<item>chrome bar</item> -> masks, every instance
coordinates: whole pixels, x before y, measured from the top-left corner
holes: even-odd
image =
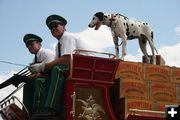
[[[81,52],[88,52],[92,53],[101,54],[108,55],[110,59],[110,56],[114,56],[112,57],[113,59],[116,58],[116,55],[115,55],[111,53],[101,52],[89,50],[77,49],[73,51],[75,51],[75,54],[79,54]]]

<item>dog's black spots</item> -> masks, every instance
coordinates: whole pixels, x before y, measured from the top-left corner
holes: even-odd
[[[134,38],[134,36],[132,35],[129,37]]]
[[[153,39],[153,32],[151,32],[151,39]]]
[[[134,24],[131,24],[132,27]]]
[[[142,43],[145,44],[146,43],[146,39],[142,39]]]
[[[123,23],[125,27],[126,24],[127,23]]]
[[[129,36],[130,32],[129,33],[127,30],[126,35]]]
[[[129,27],[127,27],[126,30],[126,32],[129,32]]]
[[[131,35],[127,37],[130,39],[134,39],[134,37],[135,36]]]
[[[143,23],[143,25],[147,25],[147,23]]]
[[[129,28],[127,28],[126,31],[126,35],[129,36],[130,35]]]
[[[124,16],[124,20],[127,20],[126,16],[125,18]]]
[[[132,32],[135,33],[135,31]]]
[[[142,40],[143,45],[144,43],[145,45],[147,41],[144,37]]]
[[[103,21],[104,21],[109,17],[106,16],[104,16]]]
[[[140,34],[140,39],[141,39],[143,44],[145,44],[147,42],[147,38],[144,34]]]
[[[141,27],[140,24],[139,27]]]
[[[138,36],[130,35],[126,37],[128,38],[126,39],[130,40],[135,39],[139,39],[139,37]]]
[[[129,27],[128,23],[126,23],[127,29]]]

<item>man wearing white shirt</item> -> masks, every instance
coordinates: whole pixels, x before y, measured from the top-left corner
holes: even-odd
[[[61,53],[61,56],[75,53],[74,49],[75,50],[78,49],[82,49],[86,50],[88,47],[88,45],[83,42],[85,41],[82,41],[80,37],[73,33],[72,33],[65,31],[64,32],[60,39],[58,39],[58,43],[59,43],[61,47],[60,49]],[[59,52],[58,44],[56,46],[56,58],[60,57],[59,56],[59,54],[58,50]],[[81,52],[80,54],[89,55],[89,53],[85,53]]]
[[[36,54],[37,58],[37,63],[43,62],[47,63],[50,62],[55,59],[55,55],[51,50],[43,48],[42,46]],[[35,63],[35,59],[34,57],[33,63]]]
[[[47,96],[45,93],[47,92],[43,92],[48,88],[45,88],[44,84],[48,78],[47,74],[45,77],[44,73],[37,73],[30,76],[29,75],[29,80],[25,85],[23,91],[23,102],[28,110],[30,114],[30,116],[35,112],[41,111],[43,108],[45,103],[43,100],[44,98],[45,100]],[[26,34],[23,39],[26,46],[31,54],[34,54],[35,56],[31,64],[39,63],[43,62],[45,63],[50,62],[55,59],[55,55],[51,50],[43,48],[41,44],[42,40],[43,39],[34,34]]]
[[[76,35],[72,33],[67,32],[65,27],[67,23],[66,19],[58,15],[50,15],[46,20],[46,24],[51,32],[52,36],[56,38],[58,41],[56,48],[56,59],[51,62],[47,63],[42,63],[31,65],[31,70],[38,72],[41,72],[45,70],[51,69],[51,77],[50,86],[47,97],[45,107],[47,108],[46,111],[39,115],[37,118],[40,118],[44,120],[52,118],[57,119],[58,115],[62,114],[62,101],[64,85],[64,81],[66,80],[66,74],[69,68],[68,66],[69,62],[69,54],[73,54],[76,49],[87,49],[87,45]],[[87,54],[85,53],[79,53],[82,54]]]

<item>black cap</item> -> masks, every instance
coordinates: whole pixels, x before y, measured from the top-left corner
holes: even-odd
[[[23,39],[24,43],[27,44],[27,42],[31,41],[35,41],[42,42],[42,38],[34,34],[26,34]]]
[[[66,19],[58,15],[51,15],[47,17],[46,21],[46,25],[49,27],[51,24],[52,23],[60,23],[64,25],[68,24],[67,23]]]

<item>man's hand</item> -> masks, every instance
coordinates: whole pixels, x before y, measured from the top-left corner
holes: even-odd
[[[30,71],[34,73],[35,72],[36,73],[43,72],[45,68],[45,63],[41,62],[43,63],[38,63],[34,64],[29,67]]]

